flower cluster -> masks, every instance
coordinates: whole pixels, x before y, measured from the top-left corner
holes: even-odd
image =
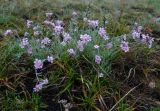
[[[54,27],[55,36],[56,34],[58,37],[61,33],[62,35],[62,33],[64,29],[62,26],[58,25]]]
[[[85,35],[80,35],[80,40],[84,42],[84,44],[86,44],[91,41],[91,36],[87,34],[83,34]]]
[[[141,41],[139,42],[144,43],[150,48],[151,48],[154,40],[153,38],[148,35],[150,34],[143,33],[143,31],[141,30],[143,30],[142,26],[138,26],[138,25],[136,22],[134,29],[133,27],[132,35],[133,39],[137,41]]]
[[[39,70],[43,68],[43,61],[39,59],[35,59],[34,63],[35,71],[38,82],[38,84],[35,84],[37,85],[33,88],[33,92],[37,92],[41,90],[42,89],[44,85],[48,84],[48,79],[45,79],[40,81],[38,75],[41,73],[36,72]],[[54,58],[51,56],[47,56],[47,61],[51,63],[53,63]]]
[[[27,49],[27,53],[30,54],[32,54],[32,47],[30,47],[29,43],[28,38],[23,38],[21,41],[20,46],[23,50],[24,48]],[[24,36],[28,36],[30,34],[26,32],[25,32]]]
[[[86,44],[92,40],[90,35],[86,34],[83,35],[80,35],[80,40],[77,41],[77,48],[81,51],[85,50],[84,49],[84,45],[88,45]]]
[[[37,43],[41,49],[39,50],[43,50],[45,49],[51,51],[48,49],[52,46],[56,46],[55,50],[58,52],[58,49],[63,49],[59,51],[60,53],[67,54],[71,57],[77,57],[76,54],[82,54],[78,52],[83,52],[86,47],[88,51],[93,51],[92,56],[93,54],[93,60],[97,67],[101,67],[102,63],[105,58],[104,54],[101,53],[104,51],[112,51],[113,43],[112,43],[114,39],[110,39],[104,27],[99,27],[99,21],[97,20],[89,20],[86,18],[84,18],[84,22],[87,23],[90,28],[88,30],[90,31],[85,31],[85,34],[80,34],[71,30],[70,29],[66,31],[64,28],[64,22],[60,20],[54,20],[52,19],[53,13],[46,13],[46,19],[43,23],[42,25],[35,25],[34,26],[33,21],[27,20],[27,27],[33,29],[33,34],[29,34],[28,32],[25,32],[24,37],[21,41],[20,46],[22,48],[27,48],[27,52],[30,54],[32,53],[32,49],[31,45],[28,40],[29,36],[33,35],[37,37]],[[37,78],[38,84],[33,88],[34,92],[37,92],[41,90],[45,84],[49,84],[47,79],[39,79],[39,73],[40,75],[43,70],[42,69],[44,66],[44,60],[46,64],[50,64],[54,62],[55,58],[52,56],[47,56],[47,58],[43,60],[35,58],[34,65],[35,73]],[[132,32],[133,39],[137,40],[148,45],[149,48],[151,48],[153,40],[148,34],[144,34],[142,30],[143,28],[140,26],[135,26],[135,27]],[[114,43],[115,47],[119,46],[124,52],[128,52],[130,50],[129,43],[126,38],[126,34],[121,40]],[[6,36],[11,35],[13,35],[13,31],[8,29],[5,33]],[[71,19],[76,21],[77,13],[73,11],[72,16],[74,17]],[[98,77],[102,77],[105,75],[102,73],[98,73]],[[56,45],[60,46],[50,45],[55,41],[56,41]],[[75,25],[76,28],[73,29],[80,29]],[[52,39],[53,35],[56,38]],[[67,31],[71,31],[72,33],[67,32]],[[42,37],[43,35],[43,39],[39,39]],[[74,27],[74,22],[72,26]],[[90,46],[92,48],[89,50]],[[44,27],[43,26],[44,25],[45,25],[45,30]],[[57,54],[60,58],[59,54]],[[45,31],[45,33],[42,32]],[[89,48],[87,48],[88,45]],[[47,53],[44,54],[48,54],[48,52]],[[73,37],[70,36],[72,35]],[[62,52],[65,51],[64,53]]]

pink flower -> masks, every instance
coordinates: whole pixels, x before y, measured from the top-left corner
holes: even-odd
[[[41,84],[45,85],[48,84],[48,79],[43,79],[45,80],[42,80]]]
[[[103,37],[104,40],[108,40],[109,38],[106,34],[106,30],[104,28],[100,28],[98,32],[98,34],[102,37]]]
[[[27,20],[27,28],[29,28],[33,27],[33,21]]]
[[[74,50],[72,49],[68,49],[67,52],[68,52],[70,56],[75,56],[76,54]]]
[[[84,49],[84,42],[80,40],[78,41],[77,42],[77,48],[82,52]]]
[[[33,92],[39,92],[41,89],[42,91],[43,85],[41,84],[35,84],[37,85],[33,88]]]
[[[28,38],[23,38],[21,42],[20,47],[23,48],[27,47],[29,45]]]
[[[148,36],[149,35],[142,34],[141,42],[144,43],[145,43]]]
[[[28,54],[32,54],[33,52],[31,47],[27,49]]]
[[[34,36],[38,36],[42,33],[40,31],[34,31]]]
[[[99,55],[95,55],[95,62],[98,64],[100,64],[101,60],[101,57]]]
[[[40,80],[39,84],[35,84],[37,85],[33,88],[33,92],[40,92],[38,91],[42,90],[43,86],[44,85],[48,84],[48,79],[45,79],[41,81]]]
[[[71,37],[69,33],[63,33],[63,41],[66,42],[70,42],[72,38]]]
[[[106,35],[106,30],[103,28],[99,28],[98,34],[102,37]]]
[[[97,20],[88,20],[88,22],[87,20],[88,24],[91,28],[95,28],[98,27],[99,23],[99,21]]]
[[[80,35],[80,37],[81,41],[82,41],[86,44],[91,41],[91,36],[87,34],[83,34],[85,35]]]
[[[62,32],[63,32],[64,28],[60,26],[56,26],[54,27],[55,35],[59,36]]]
[[[124,41],[122,41],[120,46],[121,48],[124,52],[128,52],[129,50],[128,42]]]
[[[46,45],[51,43],[51,40],[47,37],[46,37],[40,42],[44,45]]]
[[[46,20],[42,23],[44,23],[44,25],[52,27],[55,27],[55,24],[47,20]]]
[[[43,68],[43,64],[42,60],[36,59],[35,58],[34,65],[35,69],[42,69]]]
[[[56,26],[64,26],[64,22],[60,20],[56,20],[55,23]]]
[[[140,37],[140,33],[138,31],[134,30],[133,29],[132,35],[133,39],[139,39]]]

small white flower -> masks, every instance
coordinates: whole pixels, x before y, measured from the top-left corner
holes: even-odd
[[[9,29],[5,31],[4,36],[11,36],[15,33],[11,30]]]
[[[99,49],[99,45],[94,45],[95,50],[96,49]]]
[[[104,74],[102,73],[98,73],[98,77],[100,78],[104,77]]]
[[[47,59],[48,62],[53,63],[54,59],[52,56],[48,56]]]

